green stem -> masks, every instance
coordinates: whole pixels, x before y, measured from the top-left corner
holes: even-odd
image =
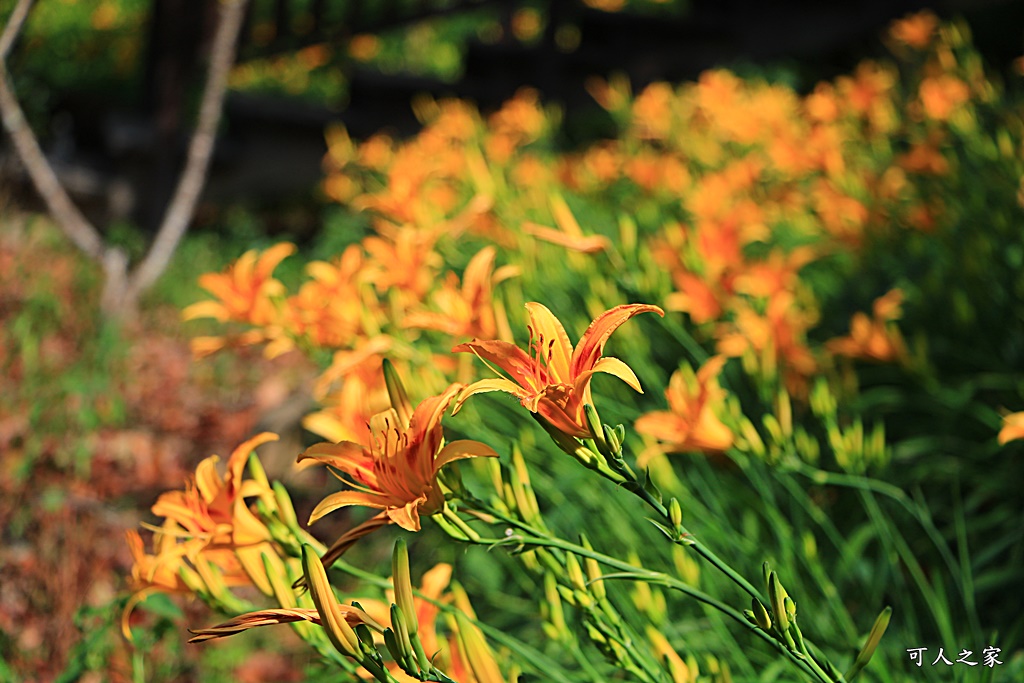
[[[559,683],[574,683],[560,671],[560,665],[539,651],[524,643],[485,623],[464,614],[454,605],[431,598],[414,588],[412,593],[447,614],[462,614],[489,638],[507,647],[514,652],[530,667],[537,673]],[[360,580],[383,589],[393,589],[392,581],[352,565],[341,559],[337,559],[331,567]],[[481,539],[478,543],[490,543]]]
[[[699,555],[724,574],[752,597],[762,602],[767,602],[759,591],[748,581],[720,558],[710,549],[685,528],[680,528],[681,533],[690,540],[685,544],[689,546]],[[622,474],[628,479],[626,488],[642,499],[661,517],[671,525],[668,511],[662,503],[646,488],[641,485],[632,469],[622,460],[621,455],[616,459],[622,463]]]
[[[667,574],[637,567],[616,558],[608,556],[567,541],[544,534],[526,524],[503,515],[496,510],[484,509],[490,514],[529,533],[531,535],[514,535],[501,538],[489,539],[481,537],[475,543],[491,547],[511,544],[554,548],[580,556],[593,559],[604,565],[619,570],[618,574],[608,575],[604,578],[630,578],[664,586],[682,593],[723,613],[770,644],[806,673],[825,683],[833,683],[833,679],[820,670],[816,671],[804,657],[788,650],[785,646],[757,627],[749,623],[741,613],[728,605]]]

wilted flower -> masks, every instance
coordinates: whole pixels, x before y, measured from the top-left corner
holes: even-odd
[[[452,352],[471,352],[507,372],[512,379],[501,377],[481,380],[466,387],[456,403],[456,413],[468,397],[478,393],[497,391],[509,393],[518,398],[524,407],[537,414],[562,433],[576,437],[589,437],[590,431],[584,412],[584,404],[591,404],[590,381],[595,372],[603,372],[617,376],[642,394],[638,379],[628,365],[614,357],[601,357],[605,342],[616,329],[632,317],[642,312],[654,312],[663,316],[664,312],[657,306],[641,304],[622,305],[605,312],[592,322],[574,349],[562,325],[548,309],[539,303],[526,303],[530,319],[530,355],[513,344],[498,340],[476,340],[456,346]]]
[[[328,581],[325,568],[309,545],[302,547],[302,562],[307,585],[316,608],[277,608],[256,611],[241,615],[213,627],[193,631],[194,636],[189,642],[194,643],[237,634],[249,629],[262,626],[305,621],[314,623],[323,627],[331,641],[340,652],[357,659],[361,658],[359,643],[353,627],[363,624],[380,633],[384,629],[371,617],[359,608],[339,603]]]

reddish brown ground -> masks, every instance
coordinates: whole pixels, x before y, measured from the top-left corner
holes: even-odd
[[[297,422],[312,371],[299,357],[290,355],[268,362],[254,349],[198,363],[190,357],[187,332],[172,307],[153,307],[123,327],[123,342],[108,342],[104,359],[99,359],[95,304],[98,278],[94,270],[51,233],[34,228],[4,226],[0,231],[0,534],[0,680],[51,681],[67,670],[83,637],[99,627],[108,630],[99,641],[111,662],[102,673],[87,673],[81,680],[131,681],[133,650],[109,625],[117,622],[119,599],[129,593],[130,560],[123,533],[149,517],[148,509],[162,490],[180,488],[199,460],[212,453],[225,455],[256,431],[268,428],[285,431],[285,444],[260,448],[269,471],[282,473],[299,448]],[[286,655],[267,653],[238,666],[232,678],[247,682],[297,680],[298,666]],[[200,648],[188,647],[165,656],[174,658],[162,670],[176,670],[175,680],[201,680]],[[203,605],[183,603],[190,625],[203,624],[214,618]],[[157,673],[163,655],[158,648],[145,653],[147,672]],[[142,629],[157,619],[139,610],[132,621]],[[83,606],[99,608],[96,614],[75,625]]]

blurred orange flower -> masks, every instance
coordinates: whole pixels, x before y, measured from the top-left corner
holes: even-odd
[[[295,246],[288,243],[281,243],[260,253],[256,250],[248,251],[222,273],[208,273],[200,276],[199,282],[202,287],[215,296],[218,300],[198,302],[187,307],[182,314],[183,320],[210,317],[222,322],[227,321],[245,322],[257,326],[266,325],[275,321],[277,313],[272,298],[284,293],[283,285],[271,276],[274,270],[283,259],[295,252]]]
[[[155,555],[147,555],[138,532],[129,531],[126,536],[133,559],[132,578],[136,590],[125,609],[122,626],[128,638],[127,619],[134,606],[153,592],[172,592],[191,593],[195,586],[204,584],[211,590],[218,586],[256,585],[265,593],[272,592],[261,554],[277,555],[270,542],[270,532],[248,507],[244,499],[259,496],[272,497],[273,493],[265,483],[250,479],[243,481],[243,472],[254,448],[279,437],[266,431],[239,445],[229,457],[225,474],[219,475],[216,467],[218,456],[210,456],[199,464],[192,480],[187,483],[184,491],[174,491],[163,493],[152,507],[153,515],[165,518],[154,539]],[[184,577],[193,577],[189,583]]]
[[[965,82],[951,75],[943,75],[926,78],[921,82],[919,93],[924,112],[929,118],[941,121],[948,120],[954,111],[969,99],[970,89]]]
[[[431,300],[439,312],[422,310],[414,311],[406,315],[402,323],[406,327],[437,330],[456,337],[479,337],[510,336],[507,332],[509,326],[502,309],[495,306],[493,288],[506,279],[518,275],[519,269],[515,266],[494,267],[497,251],[493,246],[487,246],[474,256],[465,269],[460,287],[458,277],[451,272],[441,288],[432,293]]]
[[[765,373],[770,376],[781,370],[786,384],[793,393],[802,395],[806,387],[806,378],[815,371],[817,364],[805,341],[805,334],[815,318],[812,312],[797,306],[795,292],[777,292],[769,298],[764,313],[759,313],[744,301],[737,302],[734,322],[723,324],[718,331],[718,351],[726,356],[737,357],[751,351]]]
[[[163,493],[152,507],[153,514],[164,518],[181,528],[187,540],[183,544],[186,556],[192,561],[206,548],[233,550],[255,584],[262,586],[267,585],[260,553],[269,549],[270,534],[264,525],[248,508],[244,499],[255,496],[272,496],[272,492],[265,484],[251,479],[243,481],[243,472],[251,454],[258,445],[279,439],[276,434],[264,432],[239,445],[229,456],[225,475],[218,475],[216,465],[219,457],[211,455],[198,465],[193,481],[184,490]]]
[[[657,306],[641,304],[620,305],[602,314],[592,322],[574,349],[561,323],[547,308],[538,303],[530,302],[526,306],[530,319],[529,326],[531,356],[513,344],[498,340],[476,340],[453,347],[453,352],[471,352],[507,372],[512,379],[501,377],[481,380],[466,387],[459,396],[455,411],[472,395],[492,391],[503,391],[517,397],[524,407],[537,414],[558,430],[570,436],[589,437],[590,431],[584,413],[584,404],[592,404],[590,381],[595,372],[603,372],[617,376],[637,391],[643,393],[638,380],[629,366],[617,358],[601,356],[605,342],[618,327],[637,314],[651,311],[663,316],[663,310]]]
[[[380,311],[374,299],[364,295],[361,282],[367,267],[367,261],[358,245],[349,245],[342,254],[331,262],[315,261],[308,264],[305,269],[311,279],[304,283],[296,294],[289,298],[283,312],[283,318],[290,332],[318,347],[329,348],[346,348],[362,335],[367,327],[375,327],[366,323],[379,317]]]
[[[717,417],[716,412],[725,393],[720,387],[717,378],[727,360],[726,356],[715,356],[707,361],[696,373],[679,370],[672,375],[666,394],[670,411],[655,411],[642,416],[634,423],[638,432],[652,436],[662,443],[665,452],[676,453],[695,451],[711,453],[724,451],[733,444],[733,435],[727,426]]]
[[[938,17],[928,10],[909,15],[900,20],[893,22],[889,30],[890,36],[897,41],[915,49],[922,50],[929,45],[938,25]]]
[[[898,289],[894,289],[874,301],[872,318],[861,312],[855,313],[851,321],[851,330],[848,336],[830,340],[826,344],[826,349],[836,355],[884,363],[898,361],[906,357],[906,348],[901,334],[896,326],[890,323],[900,318],[903,293]]]
[[[1004,425],[998,435],[998,441],[1001,446],[1013,440],[1024,439],[1024,412],[1011,413],[1003,417]]]

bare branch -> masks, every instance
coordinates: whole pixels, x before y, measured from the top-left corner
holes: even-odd
[[[94,259],[102,260],[105,249],[102,238],[93,225],[88,221],[71,200],[42,151],[37,138],[28,125],[23,111],[15,93],[6,66],[6,56],[21,30],[32,4],[32,0],[19,0],[0,38],[0,115],[22,163],[57,224],[81,250]]]
[[[205,182],[213,150],[226,92],[228,76],[234,61],[236,46],[248,0],[221,0],[219,23],[212,43],[208,76],[202,98],[197,125],[189,146],[186,165],[157,235],[147,255],[131,275],[128,296],[133,299],[142,291],[154,283],[166,268],[178,244],[188,227]]]
[[[0,63],[5,61],[18,36],[35,0],[20,0],[12,12],[0,36]]]

